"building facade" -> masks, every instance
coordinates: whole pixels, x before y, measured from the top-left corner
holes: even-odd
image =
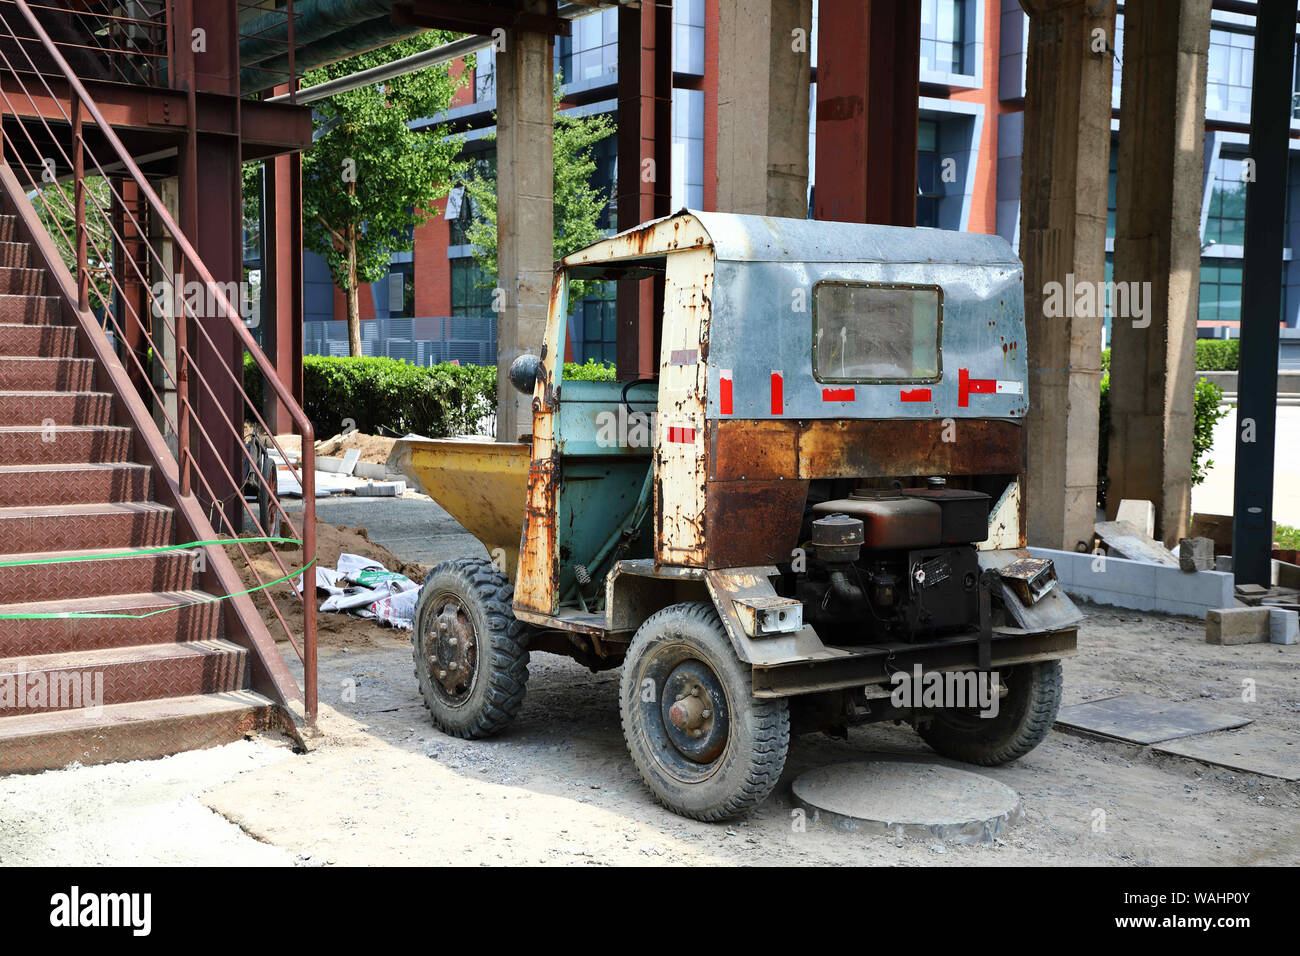
[[[1028,20],[1017,0],[922,0],[917,217],[918,226],[999,234],[1018,247]],[[496,336],[489,284],[475,263],[465,233],[474,211],[458,191],[437,206],[438,215],[416,231],[414,252],[394,255],[389,279],[361,289],[365,350],[427,364],[440,361],[493,362]],[[1252,168],[1246,156],[1250,113],[1254,17],[1234,9],[1213,11],[1208,65],[1201,223],[1200,335],[1233,335],[1240,324],[1245,185]],[[716,207],[716,32],[720,27],[716,0],[674,0],[671,205],[709,210]],[[571,115],[610,114],[617,123],[617,11],[607,7],[573,19],[571,36],[556,38],[555,63],[563,111]],[[422,121],[432,135],[461,135],[466,158],[489,175],[494,167],[494,59],[490,48],[455,69],[470,73],[447,114]],[[310,253],[305,258],[305,348],[308,353],[346,354],[345,304],[322,259]],[[614,360],[615,294],[598,284],[570,313],[574,360]],[[1292,255],[1290,238],[1300,217],[1300,175],[1289,176],[1283,322],[1292,329],[1300,324],[1300,267]],[[1107,253],[1108,277],[1113,257],[1123,26],[1122,3],[1116,29]],[[614,199],[618,154],[615,134],[596,146],[594,184],[610,197],[600,225],[612,231],[618,228]],[[815,189],[815,115],[810,117],[809,211]],[[1300,174],[1300,119],[1293,126],[1290,168]],[[817,6],[814,0],[811,110],[815,113]],[[1293,83],[1300,117],[1300,74]]]

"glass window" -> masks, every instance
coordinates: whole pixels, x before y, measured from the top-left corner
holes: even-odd
[[[493,290],[489,281],[472,257],[463,257],[449,260],[451,279],[451,313],[453,317],[493,317],[492,306]]]
[[[970,76],[974,75],[973,36],[968,36],[968,20],[972,0],[921,0],[921,68],[930,72],[948,73]]]
[[[1212,28],[1208,54],[1206,110],[1249,115],[1253,80],[1253,36],[1249,33]]]
[[[916,225],[939,228],[939,203],[944,194],[941,179],[941,159],[938,152],[938,122],[921,120],[918,127],[918,188]]]
[[[814,288],[813,376],[820,382],[934,382],[941,374],[940,335],[942,319],[942,290],[936,286],[884,285],[822,280]]]
[[[1246,184],[1243,179],[1243,157],[1222,153],[1212,168],[1211,194],[1205,232],[1205,241],[1223,245],[1244,245],[1244,234]]]

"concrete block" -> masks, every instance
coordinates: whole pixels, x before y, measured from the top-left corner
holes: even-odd
[[[1206,616],[1206,642],[1210,644],[1231,645],[1267,642],[1270,638],[1270,608],[1244,607],[1242,608],[1222,608],[1209,611]]]
[[[1158,609],[1173,614],[1179,614],[1203,618],[1208,610],[1233,606],[1233,578],[1230,574],[1213,571],[1202,571],[1186,573],[1179,569],[1169,568],[1158,568],[1156,576],[1155,596]]]
[[[1232,573],[1232,555],[1216,555],[1214,570],[1219,572]]]
[[[1120,503],[1115,521],[1126,521],[1132,524],[1148,537],[1153,537],[1155,528],[1155,509],[1152,502],[1139,499],[1123,499]]]
[[[1178,555],[1181,570],[1189,573],[1199,571],[1215,570],[1214,542],[1209,538],[1199,537],[1180,539]]]
[[[1269,608],[1269,639],[1271,643],[1283,645],[1294,645],[1300,642],[1300,612],[1281,608]]]
[[[354,490],[355,495],[362,497],[400,497],[405,493],[406,487],[404,481],[394,481],[376,482],[372,481],[364,484],[358,484]]]

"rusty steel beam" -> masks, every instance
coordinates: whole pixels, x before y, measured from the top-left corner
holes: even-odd
[[[571,24],[568,19],[555,15],[555,3],[550,4],[551,14],[542,14],[504,7],[462,2],[451,3],[440,0],[412,0],[394,5],[391,19],[395,25],[443,29],[486,36],[497,29],[534,32],[565,36],[571,36]]]

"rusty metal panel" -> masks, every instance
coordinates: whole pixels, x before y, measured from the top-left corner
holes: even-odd
[[[659,374],[659,393],[655,457],[655,558],[666,564],[700,565],[704,561],[706,453],[704,408],[706,373],[703,361],[687,362],[681,357],[694,349],[698,355],[706,354],[709,302],[713,277],[711,256],[707,248],[679,252],[669,258],[665,282],[665,302]]]
[[[710,420],[710,478],[726,481],[743,480],[750,477],[810,479],[931,475],[1019,474],[1023,469],[1024,431],[1018,422],[999,420],[972,420],[949,423],[939,420],[819,420],[805,421],[774,421]]]
[[[807,481],[779,480],[708,481],[705,523],[708,533],[706,567],[723,568],[789,562],[797,545],[808,491]]]

